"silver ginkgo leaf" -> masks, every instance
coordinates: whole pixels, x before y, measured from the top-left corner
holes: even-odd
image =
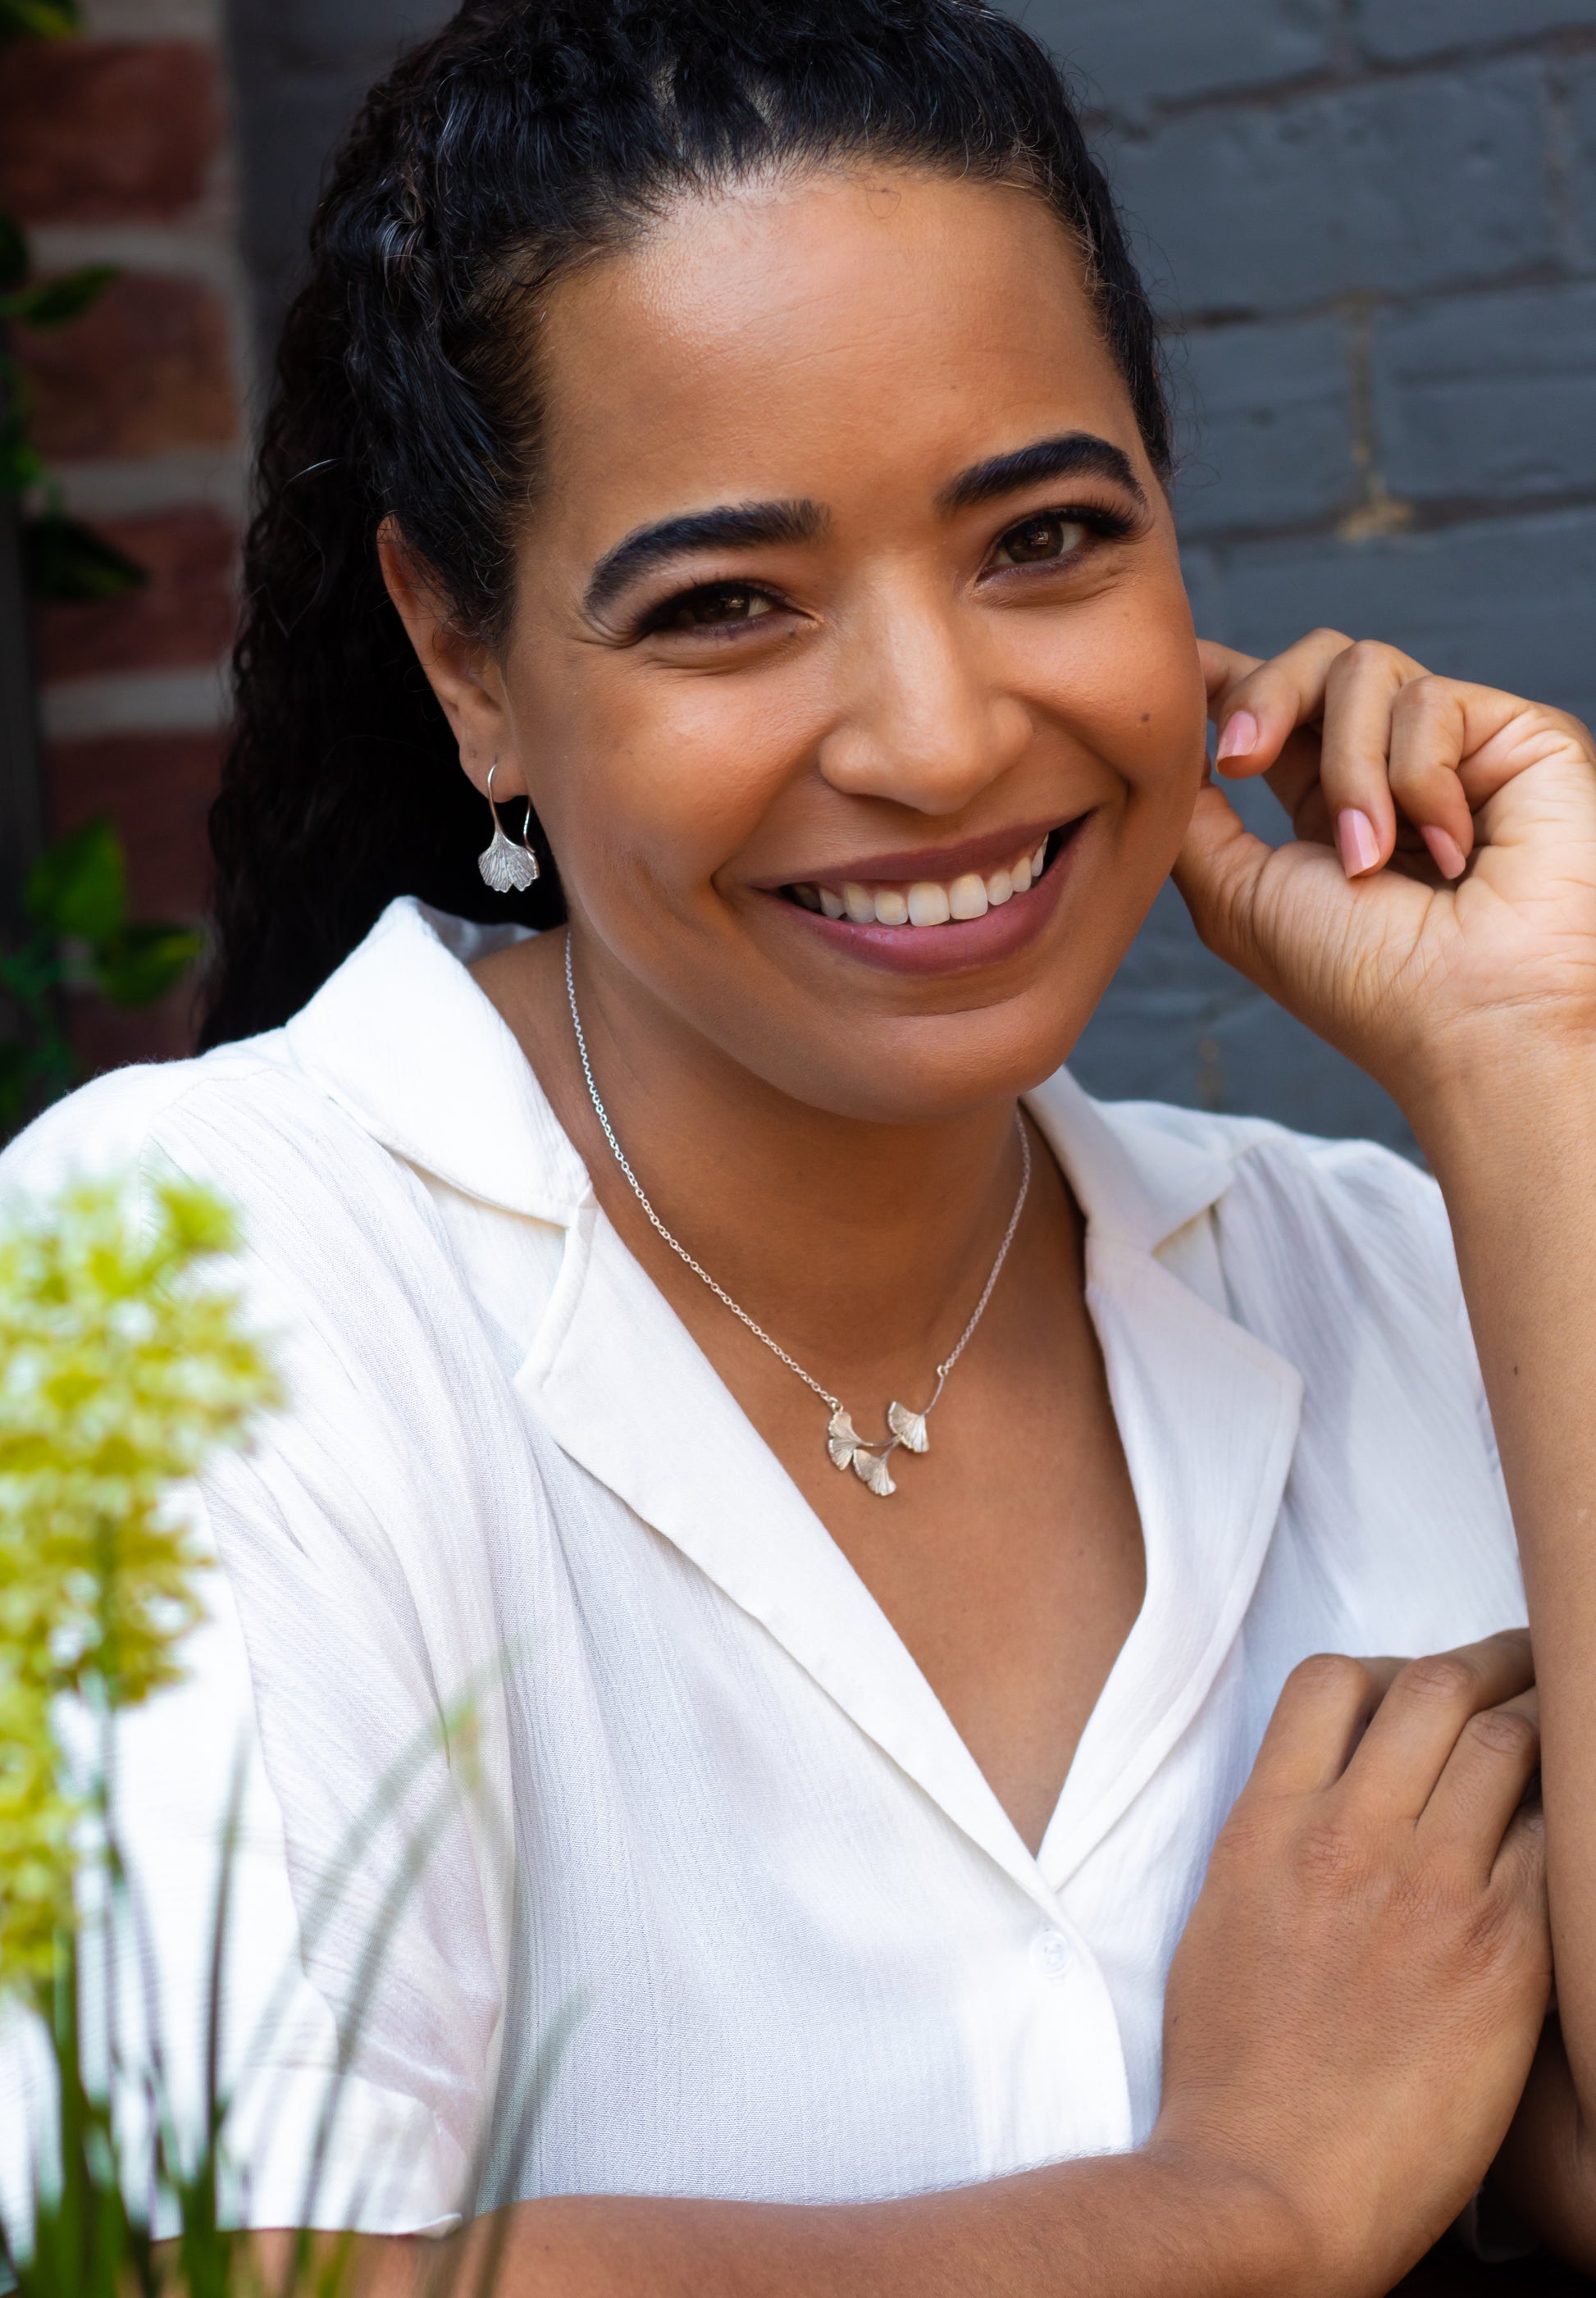
[[[859,1439],[848,1411],[840,1406],[833,1411],[828,1431],[828,1452],[834,1466],[844,1472],[855,1461],[859,1447]]]
[[[887,1416],[889,1427],[905,1448],[917,1454],[923,1454],[930,1449],[925,1414],[914,1412],[895,1401],[889,1404]]]
[[[873,1494],[881,1497],[891,1496],[897,1489],[889,1472],[886,1458],[860,1451],[855,1454],[852,1463],[855,1473]]]
[[[511,841],[499,826],[490,845],[478,857],[479,873],[487,887],[501,894],[525,890],[536,880],[540,873],[536,857],[525,847]]]

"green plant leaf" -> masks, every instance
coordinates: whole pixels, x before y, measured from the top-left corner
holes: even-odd
[[[0,989],[26,1006],[36,1009],[45,1006],[60,985],[62,978],[61,948],[55,935],[42,929],[11,951],[0,945]]]
[[[0,492],[14,496],[21,493],[43,475],[44,467],[41,459],[20,429],[10,429],[0,424]]]
[[[95,944],[104,943],[122,930],[126,921],[126,879],[121,843],[108,821],[101,818],[49,846],[26,881],[23,898],[28,915],[62,937],[75,937]]]
[[[27,276],[30,264],[29,252],[26,237],[15,217],[0,210],[0,293],[8,293],[17,287]]]
[[[117,266],[95,263],[58,278],[26,285],[0,300],[0,315],[38,330],[58,327],[79,318],[100,297],[118,275]]]
[[[94,530],[57,511],[26,522],[22,538],[25,574],[31,596],[47,600],[85,603],[115,598],[147,585],[147,570]]]
[[[29,378],[21,372],[0,340],[0,490],[12,494],[21,493],[43,475],[43,463],[28,435],[32,405],[32,394]]]
[[[121,1007],[142,1007],[155,1003],[173,987],[200,955],[203,940],[197,931],[170,924],[141,923],[128,926],[96,946],[93,970],[97,987],[111,1002]]]
[[[23,37],[65,37],[81,29],[82,18],[76,0],[0,0],[0,42]]]

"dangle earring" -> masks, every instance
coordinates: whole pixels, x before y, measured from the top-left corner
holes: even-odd
[[[493,822],[492,840],[477,859],[482,880],[492,890],[503,894],[524,890],[536,881],[541,874],[538,858],[526,838],[532,814],[530,798],[526,798],[526,820],[519,842],[508,839],[501,826],[492,792],[493,778],[498,761],[493,762],[487,778],[487,798]]]

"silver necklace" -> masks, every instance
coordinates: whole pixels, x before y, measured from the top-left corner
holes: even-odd
[[[922,1455],[930,1449],[926,1421],[939,1400],[947,1380],[982,1318],[1006,1260],[1026,1204],[1032,1175],[1032,1154],[1022,1117],[1015,1111],[1023,1164],[1021,1186],[1001,1244],[976,1306],[953,1350],[935,1369],[935,1387],[929,1403],[917,1413],[893,1400],[886,1411],[889,1435],[879,1440],[861,1439],[842,1401],[827,1391],[727,1294],[660,1220],[623,1151],[597,1089],[575,992],[570,936],[567,931],[565,951],[565,979],[577,1048],[591,1104],[615,1159],[651,1226],[664,1242],[757,1339],[831,1409],[826,1447],[833,1465],[841,1472],[849,1469],[878,1497],[889,1497],[897,1489],[887,1467],[891,1454],[900,1448]]]

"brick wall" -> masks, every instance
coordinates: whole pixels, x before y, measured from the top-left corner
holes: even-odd
[[[1198,621],[1207,633],[1264,653],[1319,622],[1393,640],[1439,670],[1520,689],[1596,720],[1596,0],[1035,0],[1020,12],[1076,67],[1166,314],[1187,330],[1174,355],[1188,452],[1178,502]],[[1202,953],[1174,894],[1167,891],[1077,1058],[1093,1089],[1254,1110],[1316,1129],[1406,1137],[1395,1113],[1360,1076]],[[1261,792],[1246,807],[1267,835],[1281,819]]]
[[[1205,632],[1261,652],[1320,621],[1394,639],[1438,668],[1515,686],[1596,716],[1596,0],[1013,0],[1015,8],[1077,70],[1168,317],[1188,330],[1174,355],[1188,452],[1178,498],[1194,598]],[[1078,1055],[1079,1072],[1095,1089],[1258,1111],[1317,1129],[1406,1139],[1397,1114],[1359,1074],[1202,953],[1174,894],[1166,891]],[[246,244],[260,330],[268,340],[293,274],[321,158],[362,87],[400,41],[448,12],[426,0],[228,0],[239,76]],[[1242,800],[1266,832],[1279,822],[1266,792]]]
[[[215,780],[224,703],[220,668],[232,638],[244,471],[243,382],[251,351],[236,250],[227,82],[211,0],[90,0],[87,37],[10,47],[0,80],[0,181],[28,229],[41,273],[109,260],[122,275],[85,319],[61,332],[18,340],[37,394],[34,438],[65,485],[67,505],[134,556],[150,574],[148,588],[105,604],[50,606],[37,616],[34,633],[44,728],[46,819],[56,832],[108,813],[128,847],[132,897],[140,914],[198,918],[205,895],[204,814]],[[152,1013],[123,1016],[85,1005],[79,1047],[93,1063],[183,1049],[187,1038],[188,992]]]

